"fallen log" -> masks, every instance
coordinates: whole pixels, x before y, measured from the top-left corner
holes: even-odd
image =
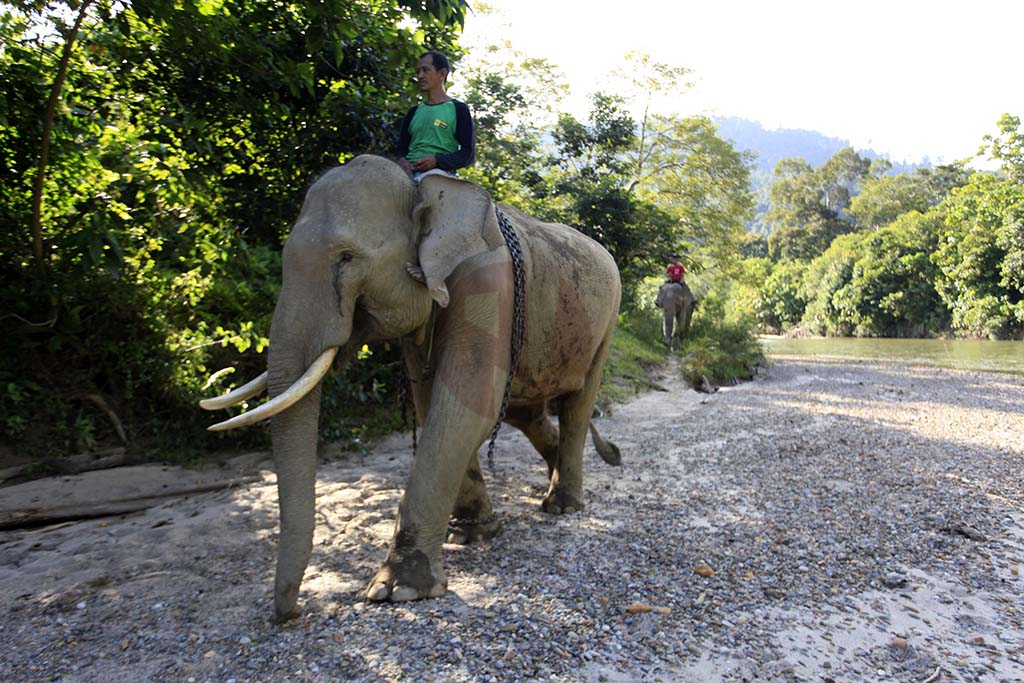
[[[231,488],[262,480],[259,475],[246,476],[200,484],[153,495],[128,497],[91,504],[85,503],[63,506],[31,508],[15,510],[0,511],[0,530],[21,529],[72,521],[78,521],[141,511],[161,504],[170,499]]]

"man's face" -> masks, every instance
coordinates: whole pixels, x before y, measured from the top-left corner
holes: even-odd
[[[439,85],[443,85],[447,74],[447,70],[443,69],[439,71],[434,67],[432,57],[428,55],[421,58],[418,63],[417,70],[417,79],[421,91],[429,91]]]

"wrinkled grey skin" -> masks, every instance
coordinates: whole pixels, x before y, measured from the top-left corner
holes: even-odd
[[[695,299],[689,287],[684,283],[665,283],[660,288],[656,301],[662,309],[663,315],[663,338],[667,349],[671,351],[675,338],[684,338],[688,333],[695,303]]]
[[[418,188],[396,164],[382,158],[363,156],[325,174],[310,190],[283,253],[283,284],[271,328],[268,389],[272,397],[287,389],[326,348],[339,347],[335,368],[342,367],[365,342],[400,338],[422,434],[397,516],[394,536],[384,565],[367,587],[368,599],[396,601],[440,596],[448,586],[440,554],[443,541],[468,542],[492,536],[499,530],[478,464],[477,451],[497,418],[509,367],[512,299],[512,267],[487,192],[468,182],[428,175]],[[582,509],[582,459],[584,443],[618,311],[620,286],[617,268],[604,248],[570,227],[541,223],[511,208],[503,207],[515,226],[524,251],[527,302],[526,335],[506,422],[524,431],[547,463],[551,485],[541,507],[558,515]],[[272,420],[273,453],[278,475],[281,528],[275,586],[275,613],[278,621],[296,617],[299,590],[312,548],[320,387]],[[547,400],[557,399],[560,428],[548,420]],[[609,461],[619,454],[601,452]]]

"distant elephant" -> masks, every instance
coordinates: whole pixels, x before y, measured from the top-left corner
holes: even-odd
[[[477,452],[497,421],[509,372],[513,329],[514,267],[490,195],[474,184],[443,176],[425,176],[418,187],[395,163],[379,157],[361,156],[324,174],[310,189],[283,252],[283,283],[272,321],[267,374],[227,395],[201,402],[208,410],[230,406],[269,388],[270,402],[210,428],[218,430],[247,425],[273,416],[271,431],[278,480],[281,527],[275,585],[275,614],[279,622],[298,616],[297,597],[312,549],[320,382],[332,365],[343,366],[367,342],[400,338],[422,434],[398,513],[388,557],[366,590],[367,599],[399,601],[441,596],[448,585],[441,558],[443,541],[468,542],[493,536],[499,529],[482,477]],[[618,449],[600,439],[590,421],[619,308],[621,288],[617,266],[604,248],[572,227],[541,222],[513,208],[501,206],[520,240],[525,288],[525,331],[520,361],[514,376],[505,421],[523,431],[547,463],[550,485],[541,507],[552,514],[583,510],[582,463],[588,428],[603,459],[617,465]],[[552,424],[545,410],[549,399],[557,399],[559,426]]]
[[[688,333],[695,304],[695,299],[689,287],[684,282],[667,282],[660,287],[655,304],[662,308],[663,314],[663,331],[664,341],[667,349],[671,350],[675,337],[684,338]]]

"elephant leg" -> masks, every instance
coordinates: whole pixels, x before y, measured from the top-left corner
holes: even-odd
[[[468,464],[448,526],[448,542],[463,545],[485,541],[497,536],[501,530],[501,523],[494,512],[487,491],[477,454],[473,453]]]
[[[690,326],[692,322],[692,316],[694,308],[694,303],[690,301],[685,303],[682,312],[680,328],[680,335],[685,338],[688,335]]]
[[[567,514],[583,510],[582,476],[583,452],[596,398],[609,348],[611,336],[610,331],[603,341],[591,365],[582,388],[563,397],[559,413],[559,439],[558,458],[551,477],[550,488],[542,503],[542,510],[554,514]]]
[[[557,465],[559,446],[559,430],[548,417],[545,402],[521,406],[510,406],[507,411],[505,422],[523,432],[547,464],[549,480],[552,476]]]
[[[487,434],[497,414],[482,419],[463,406],[454,407],[445,382],[438,380],[435,384],[430,410],[426,419],[408,482],[397,515],[395,530],[388,555],[382,567],[370,582],[366,594],[368,599],[375,601],[402,601],[442,596],[447,588],[447,578],[443,567],[442,546],[448,535],[448,523],[462,484],[466,480],[472,456]],[[479,477],[479,465],[474,470]],[[470,491],[476,487],[470,483]]]
[[[501,524],[493,511],[476,453],[470,458],[449,523],[447,542],[462,545],[488,540],[501,532]],[[422,378],[410,381],[417,422],[422,425],[428,413],[433,383],[432,377],[423,377],[423,368],[427,363],[423,348],[409,343],[403,345],[409,375]]]
[[[451,277],[451,304],[438,319],[432,343],[435,370],[417,452],[398,511],[393,539],[383,566],[369,584],[366,593],[367,599],[399,601],[437,597],[447,590],[447,579],[442,562],[442,545],[448,535],[448,523],[463,490],[462,503],[475,514],[491,512],[475,455],[498,416],[507,373],[511,332],[511,277],[508,262],[459,270]]]

